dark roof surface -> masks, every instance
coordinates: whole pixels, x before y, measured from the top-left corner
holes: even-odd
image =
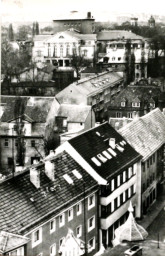
[[[144,39],[144,38],[129,31],[121,30],[111,30],[109,31],[103,31],[98,33],[97,36],[97,40],[110,40],[123,39],[121,38],[128,39]]]
[[[141,154],[137,153],[127,142],[124,146],[124,150],[125,151],[121,152],[116,148],[114,150],[117,154],[116,158],[111,154],[112,158],[104,163],[102,163],[97,156],[97,155],[101,153],[105,150],[108,152],[107,149],[110,148],[109,143],[109,139],[111,138],[115,138],[115,143],[118,144],[125,139],[111,126],[107,123],[105,123],[95,128],[83,133],[76,137],[72,138],[69,142],[87,162],[96,170],[99,175],[106,179],[107,178],[111,176],[118,170],[122,168],[130,162],[135,160]],[[101,163],[101,166],[97,166],[91,159],[91,158],[96,157]],[[97,134],[99,132],[100,136]]]
[[[29,226],[30,231],[30,226],[34,228],[37,224],[38,219],[41,219],[40,224],[47,219],[44,216],[48,218],[59,212],[62,207],[66,207],[70,202],[77,202],[83,194],[83,185],[81,180],[79,180],[73,175],[72,170],[76,169],[82,176],[85,181],[86,187],[86,191],[90,190],[97,184],[95,180],[85,171],[64,151],[64,152],[59,155],[55,157],[53,161],[55,165],[55,172],[56,178],[54,182],[49,180],[45,174],[43,170],[43,164],[41,167],[41,186],[38,190],[30,181],[30,174],[28,170],[12,179],[7,180],[0,184],[0,230],[16,233],[20,233],[21,229],[29,230],[24,226]],[[74,185],[68,184],[63,177],[64,174],[68,174],[74,180]],[[47,192],[46,187],[50,188],[52,186],[57,186],[55,192]],[[30,198],[34,198],[34,202],[31,201]]]

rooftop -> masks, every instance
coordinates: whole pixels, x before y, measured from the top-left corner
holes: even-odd
[[[30,173],[28,169],[21,174],[10,179],[3,181],[0,185],[0,230],[17,234],[21,234],[25,231],[29,231],[30,229],[35,227],[40,220],[40,224],[59,213],[62,209],[66,207],[72,203],[75,203],[82,198],[83,194],[83,187],[82,180],[78,180],[72,171],[76,169],[85,181],[87,194],[89,190],[96,188],[97,183],[92,178],[87,172],[64,151],[64,152],[52,158],[51,161],[54,165],[55,181],[51,181],[46,175],[44,171],[44,164],[39,164],[38,168],[36,168],[40,170],[40,188],[37,189],[30,181]],[[73,181],[73,185],[69,184],[63,177],[64,174],[68,174]]]
[[[117,38],[120,39],[126,39],[124,40],[131,39],[144,39],[144,38],[129,31],[121,30],[111,30],[107,31],[102,31],[97,34],[97,40],[116,40]]]
[[[140,154],[135,151],[124,139],[115,129],[106,122],[99,126],[91,129],[69,140],[69,142],[75,149],[102,178],[106,179],[115,174],[115,172],[131,164],[138,159],[140,159]],[[109,145],[109,139],[114,139],[114,148]]]
[[[150,156],[159,148],[165,143],[165,118],[164,114],[160,111],[161,110],[157,108],[155,109],[144,116],[134,120],[119,130],[119,132],[132,146],[138,152],[143,156],[143,160],[145,160]]]
[[[78,104],[84,103],[87,104],[86,100],[89,95],[92,94],[96,93],[101,90],[107,87],[112,86],[113,88],[113,84],[122,80],[123,79],[118,73],[112,72],[103,72],[103,73],[89,77],[84,78],[78,81],[71,84],[64,89],[56,95],[57,100],[61,103],[65,103]]]
[[[60,116],[67,117],[67,121],[70,122],[85,122],[87,117],[91,110],[91,106],[78,105],[70,104],[61,104],[57,114],[57,116]]]

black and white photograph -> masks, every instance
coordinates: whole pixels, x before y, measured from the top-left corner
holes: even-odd
[[[96,1],[90,0],[1,0],[1,53],[0,119],[0,256],[165,256],[165,2],[161,0],[118,1],[106,0]]]

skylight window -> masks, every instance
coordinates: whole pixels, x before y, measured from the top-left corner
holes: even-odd
[[[107,160],[103,155],[99,154],[97,156],[104,164]]]
[[[126,141],[122,140],[124,141],[122,141],[124,145],[126,145]]]
[[[90,159],[98,166],[101,166],[101,163],[94,157]]]
[[[123,146],[124,146],[124,144],[121,140],[120,145]]]
[[[101,136],[101,135],[97,130],[96,134],[99,136]]]
[[[103,151],[102,154],[103,154],[109,159],[113,158],[112,157],[107,151]]]
[[[116,156],[117,155],[115,151],[113,149],[109,148],[107,150],[114,156]]]
[[[68,182],[66,183],[73,184],[73,181],[68,174],[64,174],[66,175],[63,175],[63,178]]]
[[[121,152],[125,151],[124,150],[124,148],[123,148],[117,144],[116,143],[116,148]]]
[[[75,176],[77,179],[81,179],[82,177],[82,176],[76,169],[71,172],[75,175]]]

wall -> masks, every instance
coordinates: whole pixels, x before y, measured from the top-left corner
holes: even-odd
[[[55,243],[56,243],[56,255],[58,255],[59,245],[59,240],[67,235],[68,231],[68,228],[71,228],[73,230],[75,237],[76,235],[76,228],[80,225],[82,225],[82,236],[80,237],[84,242],[84,228],[83,230],[84,224],[84,216],[83,207],[82,208],[82,212],[81,214],[77,216],[76,210],[77,204],[68,208],[69,209],[73,207],[74,216],[72,220],[68,222],[68,211],[64,209],[65,215],[65,224],[63,227],[59,227],[59,215],[55,217],[56,223],[56,230],[52,233],[50,235],[50,221],[42,225],[42,243],[33,248],[32,247],[32,242],[30,241],[27,246],[27,250],[28,254],[26,255],[37,255],[42,252],[44,256],[49,256],[50,254],[50,246]],[[92,251],[92,255],[94,255],[98,249],[98,236],[97,217],[98,219],[97,210],[97,195],[95,192],[95,205],[92,209],[88,210],[88,203],[86,198],[86,220],[95,215],[95,228],[89,232],[87,230],[87,241],[88,241],[95,236],[96,242],[96,249]],[[31,232],[28,234],[24,234],[31,239],[32,239],[32,233]],[[82,205],[83,206],[84,201],[81,201]],[[61,211],[60,215],[63,212]],[[87,220],[86,223],[87,225]]]

